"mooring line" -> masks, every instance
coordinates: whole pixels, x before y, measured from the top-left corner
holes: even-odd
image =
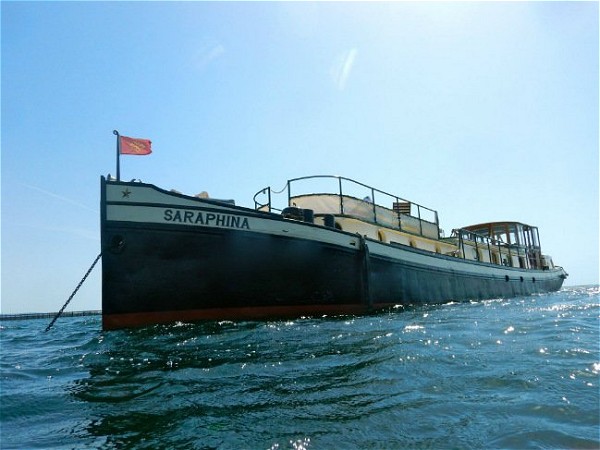
[[[60,317],[64,310],[70,302],[80,288],[95,266],[101,257],[103,252],[99,252],[101,253],[96,257],[94,261],[79,283],[66,302],[52,320],[45,330],[45,333],[49,331],[59,317]]]

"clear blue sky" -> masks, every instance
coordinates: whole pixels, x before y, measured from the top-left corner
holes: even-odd
[[[404,3],[245,3],[51,2],[17,3],[1,2],[2,27],[1,313],[58,311],[99,252],[99,177],[115,171],[115,138],[111,131],[153,140],[153,155],[121,157],[122,175],[192,194],[205,190],[215,197],[236,199],[237,203],[251,207],[252,194],[268,185],[280,189],[288,178],[313,174],[334,174],[348,176],[438,210],[443,229],[496,220],[515,220],[539,226],[543,249],[570,273],[568,284],[599,283],[598,2]],[[100,309],[100,266],[70,305],[69,310]]]

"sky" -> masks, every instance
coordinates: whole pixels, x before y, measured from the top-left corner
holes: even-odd
[[[291,3],[285,2],[2,2],[1,16],[1,313],[50,312],[60,309],[100,251],[99,222],[100,175],[115,174],[115,129],[127,136],[152,139],[152,155],[121,157],[121,176],[194,195],[203,191],[253,208],[252,195],[267,185],[280,190],[290,178],[320,174],[345,176],[437,210],[444,230],[490,221],[513,220],[539,227],[542,249],[569,272],[568,285],[597,284],[599,280],[599,141],[598,2]],[[101,269],[98,265],[66,310],[101,309]]]

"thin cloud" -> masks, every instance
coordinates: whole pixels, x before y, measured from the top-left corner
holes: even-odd
[[[221,43],[215,42],[211,42],[205,44],[200,47],[196,53],[193,58],[193,63],[194,67],[198,70],[203,70],[212,62],[220,57],[225,53],[225,47]]]
[[[21,223],[23,224],[18,224],[19,229],[24,227],[32,229],[45,231],[55,233],[62,233],[74,236],[88,240],[96,241],[100,241],[99,232],[95,229],[90,229],[67,227],[41,225],[37,224]]]
[[[89,211],[93,212],[97,214],[98,210],[93,209],[81,203],[75,201],[66,197],[60,195],[32,185],[21,183],[21,185],[46,195],[60,200],[70,204]]]
[[[355,47],[351,49],[343,52],[336,57],[330,69],[330,74],[333,82],[336,88],[341,91],[345,89],[347,83],[354,65],[358,51]]]

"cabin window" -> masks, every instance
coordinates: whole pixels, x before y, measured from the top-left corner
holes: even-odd
[[[526,268],[526,261],[524,257],[519,257],[519,264],[520,268]]]

